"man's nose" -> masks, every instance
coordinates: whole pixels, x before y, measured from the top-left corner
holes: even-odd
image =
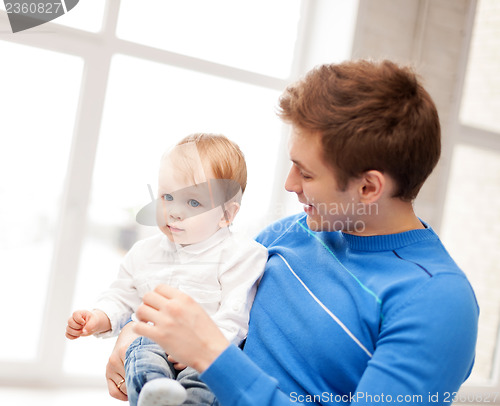
[[[302,192],[302,188],[300,182],[299,183],[298,170],[294,167],[296,166],[292,166],[289,171],[287,178],[285,182],[285,189],[289,192],[293,192],[299,194]]]

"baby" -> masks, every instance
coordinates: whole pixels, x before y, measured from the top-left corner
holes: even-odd
[[[229,226],[239,210],[241,197],[245,189],[247,173],[244,157],[237,145],[221,135],[195,134],[185,138],[161,158],[156,206],[156,223],[162,233],[136,243],[126,255],[122,263],[116,280],[107,291],[103,293],[93,311],[76,310],[67,322],[66,337],[72,339],[87,335],[108,336],[116,335],[130,319],[142,301],[143,296],[163,282],[192,296],[214,320],[229,341],[239,345],[247,334],[249,313],[256,291],[256,286],[267,260],[267,249],[250,239],[243,238],[230,232]],[[139,337],[130,346],[126,355],[124,380],[117,383],[118,389],[125,381],[130,405],[137,406],[186,404],[211,405],[215,397],[199,378],[197,372],[189,367],[179,371],[174,368],[175,361],[170,359],[161,347],[145,337]]]

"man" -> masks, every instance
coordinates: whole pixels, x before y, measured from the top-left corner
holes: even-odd
[[[412,204],[422,185],[437,163],[440,153],[440,125],[435,105],[412,71],[387,61],[381,63],[359,61],[320,66],[286,89],[280,100],[280,116],[293,127],[288,150],[293,164],[284,187],[304,204],[305,213],[284,219],[268,227],[256,239],[269,250],[269,259],[252,308],[248,336],[243,351],[229,344],[208,317],[191,298],[165,285],[146,295],[137,315],[141,322],[127,327],[118,341],[108,366],[107,375],[111,395],[122,400],[127,397],[114,386],[122,379],[121,356],[135,334],[147,336],[160,344],[174,360],[197,369],[222,405],[279,405],[293,403],[339,403],[374,404],[378,403],[443,404],[452,401],[450,394],[457,391],[472,369],[477,329],[478,308],[470,283],[448,254],[432,229],[415,215]]]

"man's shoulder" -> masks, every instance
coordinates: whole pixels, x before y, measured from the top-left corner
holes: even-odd
[[[451,308],[459,306],[456,302],[465,302],[475,310],[477,306],[473,289],[465,273],[453,259],[444,246],[438,236],[434,233],[435,238],[429,238],[393,251],[394,255],[391,270],[386,271],[391,275],[394,289],[386,289],[386,293],[397,292],[396,296],[400,295],[403,306],[407,306],[410,301],[423,306],[423,303],[430,303],[430,307],[434,306],[434,312],[450,310],[444,308],[443,303],[449,303]],[[421,317],[427,317],[423,313]]]
[[[427,272],[432,277],[441,274],[454,274],[462,276],[465,276],[462,270],[454,260],[441,241],[438,236],[434,233],[435,238],[422,241],[420,243],[412,245],[396,250],[399,257],[399,259],[413,263]]]
[[[272,223],[263,230],[259,234],[256,238],[257,242],[267,247],[275,241],[292,229],[298,225],[296,224],[307,216],[303,213],[297,214],[285,217]]]

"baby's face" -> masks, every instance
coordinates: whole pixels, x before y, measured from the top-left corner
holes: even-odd
[[[224,215],[221,206],[214,206],[207,183],[208,179],[214,177],[213,173],[207,173],[202,168],[187,179],[182,172],[175,169],[172,163],[167,158],[162,160],[160,168],[158,192],[157,221],[160,230],[172,241],[181,245],[188,245],[204,241],[220,229],[224,219]]]

